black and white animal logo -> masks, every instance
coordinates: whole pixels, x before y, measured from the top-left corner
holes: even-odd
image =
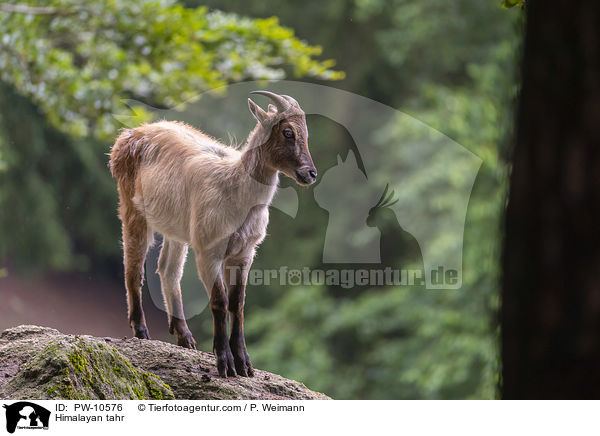
[[[49,421],[51,412],[43,407],[31,402],[21,401],[23,402],[17,402],[10,405],[4,405],[6,416],[6,428],[9,433],[14,433],[17,428],[22,429],[48,429]]]

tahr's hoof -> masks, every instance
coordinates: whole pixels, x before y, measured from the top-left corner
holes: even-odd
[[[235,367],[234,358],[228,345],[227,347],[220,351],[216,351],[217,363],[217,368],[220,376],[226,378],[229,376],[236,377],[237,375]]]
[[[246,350],[246,345],[244,341],[240,341],[232,340],[230,343],[231,354],[233,354],[233,360],[235,364],[235,370],[237,374],[243,377],[254,377],[254,369],[250,360],[250,356],[248,356],[248,350]]]
[[[196,342],[193,337],[190,331],[188,330],[187,332],[182,335],[178,335],[177,344],[182,347],[192,349],[196,349]]]
[[[141,339],[150,339],[149,333],[147,327],[145,326],[141,326],[137,327],[134,327],[134,337]]]
[[[250,366],[243,365],[238,364],[237,366],[236,364],[236,371],[238,375],[245,377],[253,377],[254,375],[254,369]]]

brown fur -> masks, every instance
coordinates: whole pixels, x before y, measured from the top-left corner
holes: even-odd
[[[163,234],[163,245],[159,260],[158,271],[169,319],[170,332],[177,334],[178,345],[194,348],[195,342],[186,323],[182,306],[180,282],[189,244],[195,252],[199,275],[209,293],[214,325],[214,345],[219,373],[223,375],[252,375],[253,371],[246,349],[243,331],[243,313],[247,275],[257,246],[265,237],[268,220],[268,207],[275,192],[280,171],[302,184],[314,183],[316,171],[308,150],[306,120],[296,101],[287,97],[280,113],[272,106],[267,113],[250,100],[250,110],[259,122],[248,138],[246,145],[240,151],[225,145],[184,123],[161,121],[122,131],[110,152],[110,170],[117,183],[120,200],[119,214],[122,224],[125,276],[125,285],[127,290],[129,321],[136,337],[149,338],[141,302],[144,260],[155,231]],[[227,290],[223,279],[225,266],[238,266],[243,272]],[[231,339],[227,340],[227,312],[231,315]],[[285,136],[286,129],[293,132],[291,139]]]

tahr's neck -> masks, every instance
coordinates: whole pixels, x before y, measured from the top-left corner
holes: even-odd
[[[278,171],[266,164],[267,160],[264,154],[265,144],[261,143],[265,138],[264,132],[261,131],[262,127],[259,123],[248,137],[248,139],[242,150],[241,161],[245,170],[250,177],[259,183],[271,186],[278,184]]]

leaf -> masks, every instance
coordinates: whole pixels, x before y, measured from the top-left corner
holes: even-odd
[[[524,5],[524,0],[503,0],[502,5],[503,8],[511,8],[515,6],[518,6],[522,8]]]

